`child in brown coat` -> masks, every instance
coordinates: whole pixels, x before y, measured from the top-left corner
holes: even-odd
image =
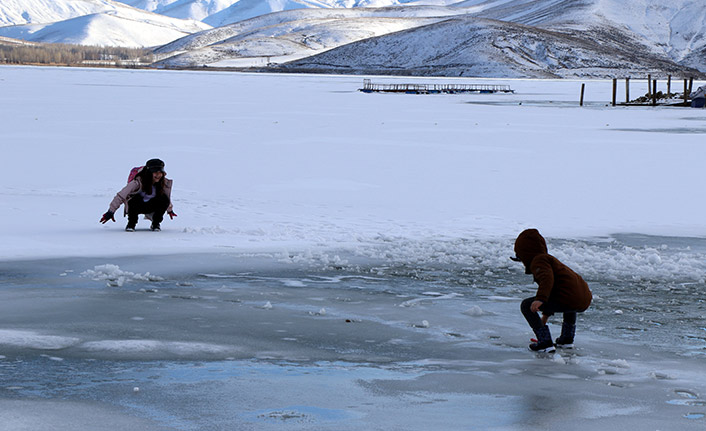
[[[592,294],[587,284],[582,277],[554,257],[548,254],[545,240],[536,229],[527,229],[520,234],[516,240],[514,247],[516,255],[512,260],[522,262],[525,267],[525,273],[533,275],[534,279],[538,286],[536,295],[523,301],[521,305],[521,311],[536,335],[537,341],[528,346],[532,351],[551,352],[556,349],[550,333],[549,328],[546,324],[548,317],[557,312],[563,312],[563,321],[561,335],[556,341],[556,346],[562,348],[573,348],[577,312],[584,312],[589,306],[592,299]],[[541,319],[538,314],[539,310],[543,315]]]

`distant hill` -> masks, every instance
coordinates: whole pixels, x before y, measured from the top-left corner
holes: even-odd
[[[307,57],[343,45],[373,37],[433,23],[462,12],[459,8],[428,7],[405,7],[374,9],[316,9],[292,10],[269,14],[233,24],[194,34],[175,41],[154,51],[158,58],[169,58],[158,64],[163,66],[186,67],[209,65],[220,67],[239,67],[264,66],[270,63],[279,63]]]
[[[199,20],[200,21],[227,8],[240,0],[122,0],[123,3],[151,12],[157,13],[175,18]]]
[[[214,27],[222,26],[270,13],[296,9],[323,8],[328,9],[335,8],[339,9],[373,7],[385,7],[405,5],[450,5],[460,0],[121,0],[126,4],[149,11],[177,18],[200,20]],[[484,0],[467,0],[478,4]]]
[[[181,20],[147,12],[125,6],[119,8],[44,24],[30,24],[0,27],[0,36],[26,40],[35,42],[109,46],[136,47],[148,47],[161,45],[189,34],[211,28],[207,24],[191,20]]]
[[[663,55],[675,62],[681,62],[694,53],[702,51],[706,46],[706,3],[702,0],[547,0],[540,1],[520,0],[488,1],[480,4],[484,8],[475,16],[535,26],[541,28],[567,32],[579,36],[582,31],[591,29],[600,32],[603,28],[619,37],[627,35],[631,38],[635,38],[657,55]],[[706,56],[702,56],[702,61],[692,61],[692,65],[696,65],[706,72]],[[473,4],[478,4],[475,0],[471,0]]]
[[[55,42],[134,47],[155,46],[156,67],[202,67],[257,68],[262,70],[373,73],[534,77],[600,77],[633,74],[697,74],[706,72],[706,8],[701,0],[497,0],[185,0],[123,0],[140,9],[116,1],[102,0],[1,0],[0,15],[2,22],[22,25],[0,27],[0,36],[39,42]],[[167,15],[198,18],[202,21],[175,18]]]
[[[446,75],[565,77],[591,76],[596,77],[650,73],[676,74],[685,73],[696,75],[706,70],[706,40],[705,35],[706,9],[693,0],[674,0],[668,4],[655,0],[632,0],[627,3],[620,0],[497,0],[483,1],[470,0],[447,6],[403,6],[373,9],[302,9],[270,14],[185,37],[157,50],[160,65],[185,67],[203,66],[228,67],[266,66],[280,70],[361,73],[404,73]]]
[[[399,0],[239,0],[227,8],[202,20],[215,27],[223,26],[270,13],[300,9],[339,9],[391,7],[405,5],[444,5],[453,4],[456,0],[435,0],[425,1]]]
[[[640,40],[618,30],[589,30],[575,35],[507,22],[462,16],[429,25],[361,41],[278,66],[280,70],[302,72],[372,73],[439,76],[486,76],[520,78],[524,77],[541,78],[643,76],[660,71],[666,74],[700,76],[699,72],[675,63],[668,58],[653,52],[651,47],[641,44]]]
[[[91,14],[132,9],[121,2],[109,0],[1,0],[0,5],[0,26],[32,24],[43,24],[56,22]]]

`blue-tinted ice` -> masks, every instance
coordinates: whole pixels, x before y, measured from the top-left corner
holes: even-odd
[[[12,429],[137,429],[218,430],[315,429],[380,430],[479,429],[521,430],[596,429],[703,429],[706,404],[703,364],[706,357],[706,327],[701,259],[706,253],[703,240],[622,235],[598,241],[554,242],[555,254],[585,274],[596,296],[593,307],[579,317],[577,349],[542,358],[525,349],[531,334],[519,312],[519,301],[533,293],[534,285],[511,260],[501,264],[476,256],[468,244],[407,245],[325,259],[310,255],[212,255],[79,258],[0,263],[0,422]],[[404,251],[416,248],[413,259],[404,257]],[[561,321],[554,316],[552,330],[557,332]]]

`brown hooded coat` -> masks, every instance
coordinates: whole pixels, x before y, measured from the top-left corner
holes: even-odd
[[[555,305],[564,310],[571,310],[581,312],[588,308],[592,299],[592,294],[587,284],[582,277],[554,257],[548,254],[546,242],[537,229],[527,229],[518,236],[514,248],[516,255],[525,266],[527,274],[532,274],[538,286],[536,297],[537,300]]]

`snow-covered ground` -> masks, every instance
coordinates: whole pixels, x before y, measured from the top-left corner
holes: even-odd
[[[608,81],[586,81],[586,106],[577,106],[581,81],[548,81],[366,77],[380,83],[487,83],[511,85],[515,94],[401,95],[359,93],[364,77],[10,67],[1,67],[0,80],[3,164],[0,204],[0,421],[17,429],[37,429],[48,423],[56,429],[167,429],[467,429],[470,422],[484,429],[587,429],[626,427],[667,430],[702,429],[706,412],[704,396],[706,242],[704,238],[702,189],[706,110],[679,108],[627,108],[607,106],[612,91]],[[595,295],[594,305],[579,319],[579,349],[544,359],[525,351],[530,332],[519,312],[519,301],[533,293],[532,281],[510,259],[514,237],[526,227],[537,227],[548,239],[550,251],[586,277]],[[97,222],[132,168],[155,156],[163,159],[173,184],[175,220],[167,220],[156,234],[141,220],[136,233],[124,233],[125,218],[103,226]],[[633,79],[631,95],[643,94],[647,84]]]
[[[702,168],[706,114],[700,109],[607,107],[612,91],[608,81],[587,81],[586,106],[578,107],[580,81],[480,80],[373,78],[373,82],[486,83],[510,84],[515,94],[419,96],[359,93],[364,77],[281,75],[5,67],[0,70],[3,127],[2,212],[0,259],[208,251],[305,250],[334,249],[365,250],[387,239],[423,240],[512,238],[525,227],[536,226],[548,237],[572,238],[628,232],[656,235],[703,236],[704,203],[699,199],[706,174]],[[104,226],[96,223],[114,195],[125,183],[130,169],[153,157],[161,157],[174,184],[175,221],[166,220],[163,233],[123,234],[124,218]],[[643,94],[647,84],[633,79],[631,95]],[[508,242],[501,252],[512,250]]]

